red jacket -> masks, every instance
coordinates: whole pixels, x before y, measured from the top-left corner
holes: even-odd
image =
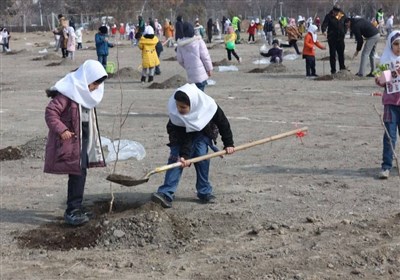
[[[56,174],[72,174],[81,175],[81,170],[80,160],[81,158],[81,144],[80,125],[81,125],[79,109],[79,104],[61,94],[57,94],[50,102],[46,108],[45,113],[45,120],[49,128],[48,138],[47,140],[45,158],[44,172]],[[89,159],[89,167],[104,167],[105,163],[102,149],[100,145],[93,145],[94,150],[88,151]],[[66,140],[62,140],[60,136],[66,129],[76,134],[75,137]],[[96,119],[94,122],[95,128],[94,135],[90,138],[97,140],[98,144],[100,143],[99,138],[100,138]]]
[[[248,33],[252,35],[255,35],[257,30],[257,26],[255,23],[253,26],[249,25],[247,32]]]
[[[317,41],[314,43],[312,35],[309,31],[305,36],[304,40],[303,55],[314,56],[315,56],[315,47],[313,46],[316,46],[321,49],[322,49],[326,48],[318,41]]]

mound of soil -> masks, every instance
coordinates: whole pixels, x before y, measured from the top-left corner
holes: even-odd
[[[344,71],[340,71],[334,74],[330,75],[326,75],[315,78],[314,80],[320,81],[335,80],[339,80],[348,81],[364,79],[366,78],[360,77],[359,77],[349,71],[345,70]]]
[[[38,158],[44,159],[44,154],[47,138],[43,137],[36,137],[33,138],[23,145],[14,147],[10,146],[0,150],[0,161],[17,160],[25,157]]]
[[[36,47],[48,47],[49,45],[49,43],[45,42],[35,42],[34,45]]]
[[[19,146],[20,151],[21,150],[23,157],[37,158],[44,159],[45,148],[47,140],[47,137],[37,137],[30,139],[28,142],[23,145]]]
[[[22,50],[13,50],[6,52],[6,55],[15,55],[17,54],[28,53],[29,51],[25,49],[20,49]]]
[[[225,58],[220,61],[218,62],[212,62],[212,64],[214,67],[219,66],[229,66],[231,63]]]
[[[20,148],[16,147],[9,146],[3,149],[0,149],[0,161],[17,160],[23,158],[22,152]]]
[[[170,57],[168,58],[162,60],[164,61],[177,61],[177,58],[175,57]]]
[[[60,58],[61,57],[54,53],[49,53],[43,56],[40,56],[32,59],[33,61],[50,60],[59,60]]]
[[[179,75],[175,75],[161,83],[153,83],[147,88],[154,89],[162,89],[173,88],[177,88],[185,84],[187,79]]]
[[[144,247],[152,245],[160,246],[173,249],[183,246],[188,243],[193,235],[192,228],[192,223],[186,219],[183,219],[165,211],[161,206],[152,202],[149,202],[136,208],[119,202],[114,202],[114,206],[117,205],[112,213],[108,213],[108,202],[103,201],[94,204],[94,206],[89,210],[93,212],[94,216],[88,223],[78,227],[73,227],[66,225],[62,219],[55,222],[44,224],[38,228],[25,232],[17,237],[18,242],[21,247],[51,250],[62,250],[81,249],[99,247],[111,250],[122,249],[127,249],[135,247]]]
[[[283,73],[288,71],[286,66],[280,63],[279,64],[275,63],[272,63],[265,68],[264,72],[269,73]]]
[[[127,78],[136,80],[140,80],[141,76],[141,73],[131,67],[120,68],[116,73],[112,74],[109,74],[109,78],[121,78],[123,79]]]
[[[251,70],[246,73],[264,73],[264,72],[266,68],[255,68]]]

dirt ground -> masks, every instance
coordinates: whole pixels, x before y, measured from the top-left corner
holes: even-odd
[[[67,176],[43,174],[43,151],[47,129],[44,119],[44,109],[48,102],[44,90],[87,59],[96,59],[92,33],[84,35],[84,49],[75,53],[75,61],[62,60],[59,52],[55,58],[52,33],[13,34],[10,54],[0,53],[1,129],[1,184],[0,279],[286,279],[400,279],[400,180],[397,169],[392,170],[391,177],[385,181],[378,180],[376,176],[380,168],[383,130],[377,113],[382,111],[380,91],[371,78],[355,78],[360,58],[345,60],[350,72],[333,77],[329,75],[328,51],[317,50],[317,73],[324,78],[312,81],[305,78],[305,62],[299,57],[294,60],[285,60],[279,70],[260,63],[259,49],[263,44],[260,39],[254,44],[243,43],[237,46],[237,52],[244,59],[241,64],[227,62],[224,48],[218,41],[209,46],[215,69],[211,78],[216,83],[206,87],[206,93],[215,98],[230,120],[236,146],[305,126],[310,130],[304,138],[289,137],[220,158],[212,159],[210,177],[218,203],[207,205],[196,203],[194,168],[186,169],[171,209],[164,209],[150,202],[150,196],[163,181],[164,174],[153,175],[147,183],[132,187],[123,187],[104,180],[114,167],[112,162],[106,169],[89,169],[84,204],[97,215],[86,225],[75,229],[64,225],[62,216],[65,209]],[[143,144],[147,155],[141,162],[134,159],[118,162],[116,168],[119,173],[139,178],[149,171],[166,163],[168,155],[166,126],[167,120],[166,106],[168,98],[186,75],[174,58],[174,48],[165,48],[161,56],[161,75],[155,77],[156,87],[139,83],[140,51],[126,41],[111,49],[109,59],[119,65],[119,73],[107,80],[104,99],[98,107],[99,123],[102,136],[112,139],[129,139]],[[354,40],[346,39],[346,56],[351,57],[355,50]],[[219,65],[237,66],[238,71],[220,72]],[[119,137],[120,111],[128,116]],[[112,192],[115,197],[112,212],[108,212]],[[378,55],[383,51],[384,39],[379,42]],[[293,49],[285,49],[285,55],[294,53]],[[48,54],[41,54],[46,47]]]

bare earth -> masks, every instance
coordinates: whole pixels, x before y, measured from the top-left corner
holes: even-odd
[[[76,51],[76,61],[62,60],[49,44],[53,41],[52,33],[12,34],[12,54],[0,53],[1,127],[1,149],[11,146],[15,147],[1,151],[1,252],[0,279],[310,279],[400,279],[400,182],[397,169],[392,170],[390,180],[380,181],[376,176],[380,168],[383,130],[374,106],[382,112],[381,98],[371,94],[380,91],[371,78],[355,79],[360,58],[345,60],[350,72],[330,78],[329,62],[321,59],[328,56],[328,51],[317,50],[317,73],[325,78],[318,80],[305,80],[305,62],[299,56],[295,61],[285,60],[282,68],[273,71],[264,64],[257,65],[252,62],[263,58],[257,53],[262,43],[237,45],[237,52],[243,59],[236,72],[219,72],[216,65],[212,78],[217,84],[206,87],[206,93],[215,98],[230,119],[236,146],[305,126],[309,128],[308,134],[300,139],[294,136],[235,153],[222,159],[212,159],[210,177],[217,200],[217,204],[205,205],[196,202],[194,168],[186,169],[171,210],[166,210],[150,202],[150,196],[162,182],[164,174],[153,175],[147,183],[133,187],[123,187],[106,181],[114,166],[89,170],[84,203],[97,216],[81,228],[72,228],[64,225],[62,216],[65,208],[67,176],[43,174],[43,150],[47,129],[44,119],[44,109],[48,102],[44,90],[87,59],[96,59],[92,33],[84,35],[84,50]],[[148,155],[141,161],[133,159],[117,163],[117,172],[139,178],[149,171],[166,163],[169,151],[166,145],[168,138],[165,127],[167,120],[166,108],[167,100],[177,86],[185,82],[186,74],[174,59],[174,48],[166,48],[161,56],[161,75],[155,77],[155,87],[139,83],[140,52],[126,41],[110,51],[109,61],[119,63],[119,70],[125,70],[106,81],[106,94],[98,109],[102,137],[128,139],[142,143]],[[226,52],[221,44],[215,42],[209,50],[215,64],[226,65]],[[131,108],[120,137],[118,130],[121,103],[124,115]],[[355,49],[354,40],[346,39],[346,56],[351,57]],[[113,211],[108,213],[112,192],[115,196]],[[378,54],[383,50],[384,39],[379,42]],[[46,47],[50,55],[39,54]],[[285,54],[295,53],[290,48]]]

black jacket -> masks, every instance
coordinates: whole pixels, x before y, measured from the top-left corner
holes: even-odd
[[[234,146],[233,137],[229,122],[222,109],[218,106],[217,110],[215,114],[209,123],[199,132],[191,132],[187,133],[185,127],[177,126],[173,124],[169,119],[167,126],[167,131],[169,135],[169,142],[168,146],[175,145],[180,145],[180,156],[186,159],[190,158],[192,147],[192,141],[193,137],[199,133],[203,133],[211,139],[216,143],[216,139],[219,133],[225,148]]]
[[[177,20],[175,24],[175,40],[177,41],[178,39],[182,39],[184,37],[183,26],[183,21],[181,16],[179,16],[178,15]]]
[[[374,36],[379,33],[379,30],[369,21],[363,18],[353,18],[350,20],[351,24],[351,30],[357,42],[357,45],[356,50],[359,51],[361,50],[364,42],[363,36],[365,38],[369,38]]]
[[[343,11],[339,11],[337,16],[334,15],[334,11],[332,9],[331,12],[326,15],[322,24],[321,29],[322,33],[325,33],[327,29],[327,39],[330,40],[344,40],[347,30],[345,24],[346,15],[345,15]]]

